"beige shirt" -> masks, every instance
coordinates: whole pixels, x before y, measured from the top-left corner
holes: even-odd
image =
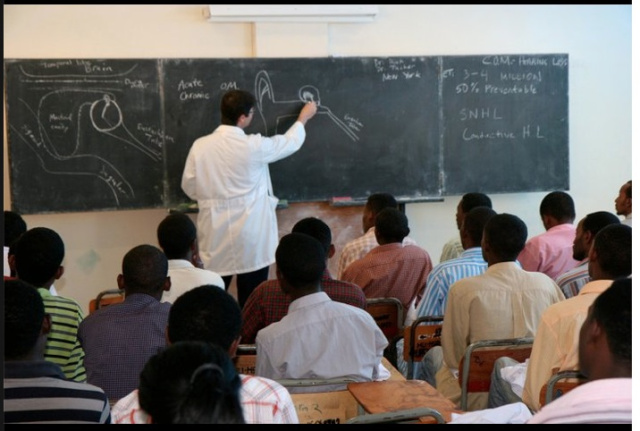
[[[552,369],[556,367],[560,370],[578,370],[578,349],[580,328],[587,316],[589,307],[598,295],[607,289],[611,284],[613,280],[595,280],[585,285],[581,290],[578,295],[551,306],[544,312],[537,330],[530,358],[528,363],[523,396],[523,402],[534,411],[540,410],[539,396],[541,388],[552,375]]]
[[[451,286],[444,317],[441,342],[446,366],[457,369],[467,345],[480,340],[525,337],[533,337],[543,312],[551,305],[564,300],[564,295],[553,279],[542,273],[525,271],[514,262],[504,262],[490,265],[484,274],[459,280]]]

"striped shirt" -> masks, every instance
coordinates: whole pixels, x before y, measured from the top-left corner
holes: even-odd
[[[86,382],[86,372],[84,366],[84,352],[77,336],[79,326],[84,317],[80,305],[73,299],[60,296],[54,296],[47,288],[37,288],[44,302],[45,312],[51,315],[52,322],[51,329],[47,339],[44,359],[59,365],[67,378],[79,382]]]
[[[354,261],[362,258],[371,250],[379,245],[375,236],[375,227],[371,227],[364,235],[349,242],[345,245],[340,255],[337,272],[338,276],[337,278],[341,280],[344,271]],[[406,236],[403,241],[403,246],[410,245],[417,245],[416,241]]]
[[[104,392],[99,388],[90,384],[77,382],[66,379],[60,367],[48,361],[6,361],[5,365],[4,388],[4,423],[18,423],[47,424],[61,423],[70,424],[96,423],[107,424],[111,422],[109,402]]]
[[[245,422],[249,424],[299,424],[297,413],[290,394],[285,387],[274,381],[266,378],[250,375],[239,374],[242,380],[240,396]],[[151,424],[151,418],[139,405],[138,391],[137,389],[115,403],[112,410],[113,424]]]
[[[278,280],[272,279],[262,283],[251,293],[242,310],[242,344],[254,344],[256,335],[259,330],[273,323],[281,320],[287,313],[292,298],[282,291]],[[327,293],[332,300],[355,306],[362,309],[366,309],[366,296],[359,286],[348,282],[332,279],[328,270],[325,270],[321,283],[323,291]]]
[[[588,270],[588,258],[582,261],[577,267],[568,271],[556,278],[556,282],[563,292],[566,298],[574,297],[579,293],[583,286],[591,280]]]
[[[459,236],[456,236],[447,242],[443,247],[439,261],[440,263],[456,258],[460,256],[464,250]]]
[[[425,293],[416,307],[417,311],[416,317],[444,315],[449,289],[455,282],[463,278],[478,275],[485,272],[488,265],[482,256],[482,251],[481,247],[472,247],[463,251],[460,257],[445,261],[435,266],[427,278]],[[400,340],[397,345],[398,351],[398,369],[406,376],[408,375],[407,370],[407,363],[403,358],[402,354],[403,350],[403,340]]]

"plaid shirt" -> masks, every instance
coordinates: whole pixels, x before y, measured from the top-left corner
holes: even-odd
[[[299,424],[297,413],[290,394],[285,387],[272,380],[256,376],[240,374],[242,381],[240,396],[245,422],[249,424],[268,424],[272,423],[285,424]],[[138,390],[136,389],[123,398],[117,401],[111,410],[112,424],[151,424],[151,417],[139,406]]]
[[[272,279],[262,283],[251,293],[242,310],[242,344],[254,344],[256,335],[259,330],[273,323],[281,320],[287,313],[291,298],[282,292],[278,280]],[[330,273],[326,270],[321,281],[322,288],[332,300],[355,306],[362,309],[366,309],[366,298],[361,288],[355,284],[331,278]]]

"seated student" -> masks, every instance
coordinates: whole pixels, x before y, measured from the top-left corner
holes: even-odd
[[[103,390],[97,387],[67,379],[61,369],[57,364],[45,360],[44,354],[47,338],[52,328],[51,316],[46,313],[43,300],[35,287],[21,280],[5,280],[4,287],[4,397],[4,423],[58,424],[67,423],[110,423],[110,410],[108,400]]]
[[[629,180],[620,187],[619,193],[615,200],[615,204],[616,214],[625,217],[621,222],[631,227],[632,227],[632,180]]]
[[[588,315],[579,332],[579,370],[589,380],[545,406],[527,422],[532,424],[545,423],[563,423],[567,424],[588,423],[608,424],[632,422],[632,296],[631,277],[614,281],[610,287],[597,297],[589,309]]]
[[[55,295],[49,290],[55,280],[60,278],[65,272],[62,263],[65,253],[64,243],[59,234],[51,229],[43,227],[38,227],[28,230],[12,245],[14,262],[17,278],[37,287],[45,305],[45,312],[51,315],[52,325],[45,352],[45,359],[59,365],[67,378],[80,382],[85,382],[87,377],[83,361],[85,354],[77,337],[79,327],[84,317],[81,306],[73,299]]]
[[[276,250],[276,273],[282,290],[293,299],[286,314],[281,320],[260,330],[256,337],[257,356],[256,361],[256,375],[274,379],[319,379],[350,378],[359,381],[369,381],[389,378],[388,371],[384,376],[380,373],[386,371],[381,363],[388,341],[372,317],[367,311],[333,300],[322,290],[321,281],[326,268],[326,253],[320,242],[311,236],[300,233],[289,233],[282,238]],[[305,392],[323,390],[343,389],[343,387],[313,387],[300,389]]]
[[[241,380],[230,357],[220,346],[202,341],[182,341],[171,345],[166,349],[150,358],[145,365],[140,375],[139,396],[140,406],[149,413],[153,424],[245,424],[240,397]]]
[[[575,370],[578,366],[578,342],[580,326],[586,317],[589,307],[598,295],[608,289],[613,280],[631,275],[632,267],[632,241],[631,228],[620,223],[616,223],[605,227],[598,232],[589,253],[589,271],[592,281],[585,285],[577,296],[552,305],[545,310],[538,326],[529,360],[525,363],[521,364],[509,357],[500,358],[495,362],[489,398],[489,407],[495,407],[508,403],[522,400],[533,412],[540,409],[539,397],[540,389],[548,380],[556,368],[560,370]],[[501,368],[512,367],[514,371],[526,371],[526,378],[517,385],[511,385],[503,378]],[[523,389],[521,393],[513,392],[512,386]]]
[[[362,220],[363,235],[348,242],[343,248],[340,254],[337,275],[337,279],[342,279],[342,275],[345,269],[353,262],[363,257],[372,249],[379,245],[375,236],[375,218],[380,211],[386,208],[390,208],[399,209],[397,201],[393,195],[388,193],[374,193],[369,196],[363,209]],[[416,242],[407,235],[402,242],[403,245],[416,245]]]
[[[183,293],[195,287],[206,284],[212,284],[224,289],[225,285],[221,276],[215,272],[204,268],[198,253],[198,248],[196,226],[188,215],[183,213],[174,213],[166,216],[157,228],[157,236],[159,244],[168,260],[168,274],[171,280],[171,289],[163,292],[162,301],[172,303]]]
[[[409,245],[403,246],[402,242],[410,231],[406,215],[399,210],[392,208],[385,208],[378,213],[375,220],[375,235],[379,245],[373,249],[362,258],[351,263],[345,270],[341,279],[356,284],[362,288],[367,298],[394,297],[400,300],[404,309],[404,316],[407,316],[410,307],[414,302],[418,303],[426,285],[427,278],[433,267],[431,259],[427,251],[416,245]]]
[[[286,314],[292,299],[283,292],[277,279],[272,279],[261,283],[250,295],[242,310],[243,319],[242,332],[242,344],[254,344],[257,332],[272,323],[279,321]],[[362,309],[366,309],[366,298],[361,288],[353,283],[333,279],[326,268],[321,281],[322,289],[333,300],[355,306]],[[309,217],[300,220],[292,227],[292,232],[304,233],[312,236],[322,243],[327,261],[335,254],[335,248],[332,242],[331,231],[328,225],[318,218]]]
[[[485,207],[492,208],[492,202],[488,195],[481,193],[471,192],[463,195],[457,206],[456,213],[456,221],[457,229],[460,231],[465,216],[474,208],[482,206]],[[439,262],[442,263],[448,260],[459,257],[465,249],[461,241],[461,232],[444,245],[441,254]]]
[[[452,401],[457,403],[461,396],[461,390],[457,375],[460,362],[468,345],[480,340],[533,337],[544,310],[552,304],[564,300],[564,296],[553,280],[543,273],[524,271],[516,260],[525,243],[527,236],[527,227],[521,219],[512,214],[497,214],[489,219],[484,228],[482,240],[482,253],[488,264],[487,270],[482,274],[457,280],[450,288],[442,327],[441,346],[432,347],[424,356],[417,377],[428,382]],[[469,393],[469,411],[487,408],[488,392]]]
[[[576,267],[562,274],[556,278],[556,282],[567,298],[575,297],[580,291],[584,285],[590,281],[588,266],[589,258],[589,251],[596,235],[601,229],[610,224],[619,224],[620,222],[617,216],[609,212],[603,211],[599,211],[586,215],[578,224],[576,230],[576,235],[573,244],[573,258],[581,262]]]
[[[122,273],[117,276],[118,287],[125,290],[125,301],[101,308],[88,315],[81,324],[78,333],[78,338],[85,351],[85,365],[87,372],[87,381],[102,388],[111,400],[117,400],[138,387],[139,375],[147,360],[166,346],[165,331],[171,303],[160,303],[163,291],[169,290],[171,283],[168,274],[167,258],[161,250],[151,245],[139,245],[126,252],[122,262]]]
[[[452,414],[452,424],[482,423],[502,424],[506,423],[553,424],[632,424],[632,368],[631,310],[632,306],[631,287],[632,278],[624,278],[615,280],[590,306],[587,317],[580,326],[578,343],[579,369],[580,373],[587,377],[587,381],[552,401],[532,416],[527,407],[520,401],[493,408],[461,414]]]
[[[17,212],[5,210],[4,213],[4,266],[3,268],[5,277],[15,277],[15,271],[9,264],[9,253],[11,244],[16,240],[28,229],[25,220]]]
[[[573,258],[573,251],[572,246],[576,230],[573,224],[575,217],[575,208],[573,199],[568,193],[561,191],[555,191],[547,194],[541,202],[539,210],[545,232],[529,239],[518,256],[518,260],[525,271],[536,271],[544,273],[553,279],[559,275],[575,267],[579,262]]]
[[[188,340],[205,341],[223,348],[231,358],[235,358],[237,347],[240,342],[241,312],[238,303],[229,293],[212,285],[203,285],[190,290],[178,297],[171,307],[166,333],[167,345]],[[298,417],[291,396],[285,387],[272,380],[252,375],[240,375],[242,383],[240,395],[246,423],[298,423]],[[112,409],[112,421],[117,424],[140,424],[151,423],[151,416],[139,407],[139,391],[136,389],[115,403]]]

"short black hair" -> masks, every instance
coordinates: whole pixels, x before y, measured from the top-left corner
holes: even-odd
[[[328,254],[332,241],[332,236],[330,228],[325,222],[318,218],[314,217],[308,217],[300,220],[293,226],[292,231],[293,232],[303,233],[311,236],[318,240],[322,245],[326,254]]]
[[[135,247],[125,254],[122,264],[122,273],[125,284],[125,290],[128,292],[135,292],[151,294],[153,295],[162,289],[168,274],[168,263],[167,258],[163,252],[157,247],[147,244],[143,244]]]
[[[318,240],[309,235],[295,232],[286,235],[282,237],[276,250],[276,264],[283,277],[295,288],[300,288],[320,281],[326,268],[326,254],[322,245]]]
[[[478,206],[470,210],[466,215],[464,219],[464,229],[470,236],[475,245],[480,246],[483,234],[484,228],[488,220],[497,213],[492,208],[484,206]]]
[[[389,193],[383,192],[370,194],[367,200],[366,205],[371,211],[375,216],[382,210],[386,208],[393,208],[397,209],[398,205],[397,201],[393,195]]]
[[[620,224],[621,222],[619,218],[614,214],[610,212],[604,211],[599,211],[588,214],[583,221],[582,230],[590,232],[593,235],[597,234],[601,229],[608,225],[613,224]]]
[[[526,224],[518,217],[511,214],[503,213],[495,215],[488,220],[485,226],[483,235],[484,239],[491,247],[494,253],[503,261],[515,261],[525,245],[527,238],[528,232]]]
[[[15,240],[27,230],[27,226],[25,221],[19,213],[13,211],[5,210],[4,213],[4,246],[10,247]]]
[[[242,321],[240,308],[236,299],[223,289],[214,285],[202,285],[187,291],[178,297],[171,306],[168,319],[168,337],[172,343],[189,340],[196,340],[209,342],[220,346],[228,351],[232,343],[240,334]]]
[[[254,95],[244,90],[235,89],[227,91],[223,96],[220,104],[221,118],[221,123],[225,125],[231,125],[235,126],[241,115],[249,115],[251,109],[255,107],[256,101]]]
[[[64,258],[65,252],[64,242],[58,233],[49,228],[43,227],[36,227],[26,231],[12,246],[12,251],[14,255],[17,277],[37,287],[42,287],[48,282],[53,279]]]
[[[571,196],[567,193],[563,191],[554,191],[547,194],[542,200],[540,206],[540,216],[549,215],[562,222],[573,221],[576,215],[574,202]]]
[[[21,359],[33,349],[39,337],[45,313],[44,303],[40,295],[34,286],[22,280],[10,279],[4,281],[4,319],[5,325],[4,356],[5,360]]]
[[[617,358],[622,361],[630,363],[632,351],[632,278],[621,278],[614,281],[609,288],[597,296],[593,303],[591,318],[597,322],[605,331],[610,351]]]
[[[188,253],[191,246],[196,239],[197,235],[196,226],[188,215],[183,213],[173,213],[165,217],[158,226],[157,231],[158,242],[168,259],[181,259]]]
[[[474,208],[482,206],[485,207],[492,208],[492,202],[489,196],[483,193],[475,192],[471,192],[463,195],[461,199],[461,209],[464,214],[466,214]]]
[[[408,220],[405,214],[400,210],[393,208],[385,208],[378,213],[375,219],[375,224],[376,234],[387,241],[394,242],[402,242],[405,237],[409,235],[410,231],[408,224]]]
[[[614,278],[625,277],[631,274],[632,270],[632,227],[621,223],[616,224],[611,224],[601,229],[596,235],[592,246],[597,255],[598,262],[602,271]]]

